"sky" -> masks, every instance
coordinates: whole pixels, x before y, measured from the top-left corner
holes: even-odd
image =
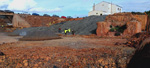
[[[0,10],[11,10],[17,13],[19,12],[28,13],[37,13],[41,15],[46,14],[48,14],[52,16],[54,14],[60,16],[64,16],[81,17],[88,16],[88,12],[92,11],[92,7],[94,3],[97,4],[103,1],[110,2],[111,2],[120,6],[123,7],[123,12],[133,12],[131,11],[138,12],[142,12],[150,10],[150,1],[148,0],[0,0]]]

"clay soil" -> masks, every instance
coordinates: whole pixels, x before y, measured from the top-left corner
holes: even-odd
[[[128,41],[126,39],[114,38],[98,38],[78,36],[62,36],[62,39],[49,40],[41,41],[19,41],[17,40],[21,37],[12,37],[8,36],[4,33],[0,33],[0,51],[4,53],[5,54],[4,56],[0,56],[0,67],[3,68],[21,68],[19,67],[25,68],[29,67],[50,68],[109,68],[117,68],[121,67],[122,68],[126,68],[126,66],[130,57],[133,53],[135,50],[134,48],[128,47],[125,45],[120,43],[124,43]],[[118,45],[114,45],[119,42],[120,44]]]

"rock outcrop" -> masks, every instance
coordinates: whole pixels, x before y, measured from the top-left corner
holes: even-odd
[[[111,15],[107,16],[105,21],[107,22],[111,22],[113,26],[122,26],[126,24],[128,22],[135,20],[140,22],[142,27],[142,28],[140,29],[145,30],[146,25],[147,21],[147,15],[137,15],[130,13],[118,13]]]
[[[140,21],[139,21],[141,24],[142,31],[143,29],[144,31],[147,23],[147,20],[148,16],[146,15],[133,15],[136,16],[138,18],[139,18]]]
[[[116,35],[131,36],[142,31],[143,30],[145,30],[147,20],[147,16],[145,15],[135,15],[131,13],[115,13],[117,14],[110,15],[106,17],[105,22],[101,23],[98,23],[97,26],[98,26],[97,29],[97,35],[100,36],[104,36],[107,34],[105,33],[109,33],[106,35],[109,36],[113,37],[114,34],[119,33]],[[109,25],[113,26],[111,28],[111,30],[114,30],[111,32],[110,33],[107,27],[111,26]],[[109,22],[111,23],[106,23]],[[104,28],[105,27],[107,28]]]
[[[132,21],[127,23],[127,28],[123,33],[123,35],[129,35],[130,36],[135,34],[141,32],[141,23],[137,21]]]
[[[109,32],[110,28],[110,23],[108,22],[97,22],[97,31],[96,29],[97,36],[107,36],[105,35]]]
[[[118,26],[116,25],[121,26],[122,26],[126,24],[128,22],[135,19],[131,13],[115,13],[117,14],[110,15],[106,17],[105,21],[107,22],[111,22],[113,26]]]

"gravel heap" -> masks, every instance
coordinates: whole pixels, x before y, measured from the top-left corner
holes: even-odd
[[[51,30],[47,27],[29,27],[31,28],[18,29],[13,32],[7,35],[14,36],[24,36],[30,32],[35,31],[35,30],[38,31],[48,31],[46,32],[50,31],[51,33]]]
[[[87,17],[81,20],[75,21],[69,21],[55,24],[50,27],[50,30],[51,28],[54,32],[58,32],[58,29],[61,28],[62,30],[62,31],[66,29],[69,29],[70,27],[70,29],[75,31],[75,34],[84,35],[96,34],[97,24],[96,23],[100,21],[104,21],[106,17],[107,16],[90,16],[88,17]]]
[[[31,41],[44,40],[58,39],[61,38],[56,34],[54,34],[56,33],[52,31],[47,27],[32,27],[28,28],[25,28],[20,30],[18,29],[13,32],[7,35],[13,36],[17,36],[21,35],[19,36],[25,36],[19,40]]]
[[[48,30],[49,31],[45,30],[32,30],[34,31],[30,31],[22,38],[19,40],[28,41],[33,41],[46,40],[56,39],[60,39],[60,37],[52,31]]]
[[[75,34],[84,35],[96,34],[97,24],[96,23],[100,21],[104,21],[106,17],[107,16],[90,16],[88,17],[87,17],[81,20],[75,21],[69,21],[55,24],[49,27],[33,27],[27,28],[20,30],[16,30],[10,34],[8,35],[14,35],[12,36],[16,35],[20,35],[23,32],[27,32],[27,33],[34,30],[42,30],[49,31],[49,30],[54,32],[57,33],[58,33],[58,29],[61,28],[62,32],[62,34],[65,29],[69,29],[70,27],[70,29],[75,31]]]
[[[58,32],[58,30],[60,27],[62,32],[61,33],[64,34],[64,32],[63,32],[65,29],[69,29],[70,27],[70,29],[75,31],[75,34],[84,35],[96,34],[97,25],[96,23],[100,21],[104,21],[106,17],[107,16],[91,16],[87,17],[81,20],[74,21],[70,21],[59,23],[52,25],[49,27],[35,27],[25,28],[20,30],[18,29],[8,35],[13,36],[17,36],[21,35],[19,36],[25,36],[21,39],[19,40],[40,40],[53,39],[54,37],[56,38],[60,38],[56,35]]]

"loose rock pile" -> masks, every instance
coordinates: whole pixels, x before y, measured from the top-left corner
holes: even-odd
[[[17,29],[19,30],[16,30],[10,34],[8,35],[18,35],[22,33],[22,32],[26,32],[27,33],[31,31],[37,30],[46,31],[48,32],[49,30],[55,32],[53,33],[58,33],[58,29],[61,28],[62,34],[64,30],[70,28],[70,29],[75,31],[75,34],[84,35],[96,34],[97,25],[95,24],[99,21],[104,21],[106,16],[91,16],[86,18],[85,18],[81,20],[73,21],[69,21],[55,24],[49,27],[35,27],[25,28],[21,30]]]
[[[33,30],[35,31],[30,31],[22,38],[19,40],[31,41],[44,40],[58,39],[59,39],[61,38],[52,31],[48,30],[49,31],[41,30],[43,31],[37,30]]]
[[[97,24],[96,23],[100,21],[104,21],[106,16],[89,16],[91,17],[87,17],[81,20],[75,21],[71,21],[59,23],[53,25],[49,28],[56,32],[58,32],[58,30],[60,27],[63,31],[66,27],[66,29],[70,28],[72,28],[70,29],[75,31],[75,34],[84,35],[96,34]]]

